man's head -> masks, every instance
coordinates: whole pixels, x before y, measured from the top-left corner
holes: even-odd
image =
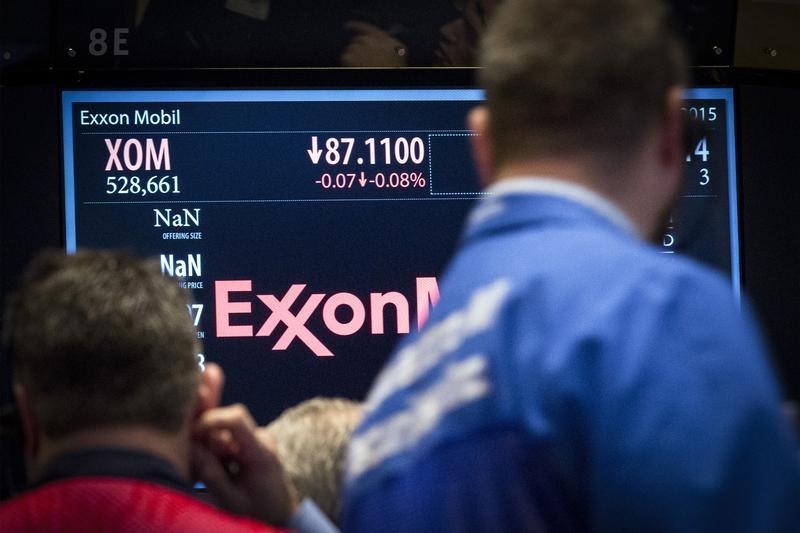
[[[283,412],[279,418],[268,425],[264,430],[276,443],[278,456],[301,497],[310,497],[330,519],[337,522],[340,506],[339,498],[346,448],[352,434],[362,417],[363,409],[361,403],[339,398],[313,398]]]
[[[36,453],[36,440],[59,441],[83,431],[134,427],[171,436],[185,430],[196,404],[202,381],[196,357],[200,347],[187,310],[188,296],[173,280],[163,276],[156,263],[113,252],[83,251],[70,255],[55,251],[43,254],[30,265],[7,308],[6,339],[12,351],[15,391],[25,423],[30,452]]]
[[[684,150],[684,119],[681,113],[681,95],[687,79],[687,62],[684,44],[672,25],[669,11],[662,0],[505,0],[495,14],[482,41],[480,77],[486,92],[486,105],[472,111],[468,125],[481,135],[472,138],[474,156],[481,175],[489,183],[514,176],[535,175],[568,180],[591,188],[610,199],[629,216],[642,236],[656,238],[661,232],[681,188]]]
[[[482,42],[480,79],[485,90],[489,115],[494,169],[521,159],[570,155],[622,159],[636,151],[639,143],[667,112],[667,99],[671,88],[685,86],[687,78],[687,62],[684,44],[672,26],[668,8],[659,0],[506,0],[495,13]]]

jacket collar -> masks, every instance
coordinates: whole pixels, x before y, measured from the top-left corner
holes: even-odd
[[[558,179],[531,177],[521,177],[504,180],[486,189],[487,196],[480,201],[469,217],[465,234],[467,240],[489,233],[500,231],[514,227],[546,223],[569,224],[591,224],[624,234],[638,239],[638,233],[629,218],[611,202],[590,189]]]
[[[39,486],[51,481],[77,477],[108,477],[129,478],[156,483],[180,491],[191,493],[191,487],[178,473],[171,463],[160,457],[142,451],[120,448],[91,448],[64,454],[56,458],[47,465],[43,475],[33,486]]]

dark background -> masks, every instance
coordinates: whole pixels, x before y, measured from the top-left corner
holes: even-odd
[[[375,86],[460,86],[472,84],[473,71],[416,67],[471,66],[478,32],[492,2],[271,2],[267,21],[226,10],[226,0],[187,2],[152,1],[143,9],[145,2],[107,2],[99,0],[4,0],[0,2],[0,305],[30,258],[41,248],[63,246],[59,94],[61,88],[208,87]],[[800,399],[800,241],[798,220],[800,161],[796,132],[800,119],[800,55],[789,45],[782,47],[774,43],[797,43],[796,37],[782,41],[776,30],[800,14],[794,7],[747,0],[673,0],[682,30],[690,41],[696,85],[727,85],[736,88],[743,286],[760,315],[773,350],[775,366],[789,398]],[[384,70],[300,70],[296,67],[338,67],[358,35],[344,24],[352,19],[368,22],[395,40],[387,41],[390,55],[362,59],[363,66],[403,66],[416,68]],[[90,54],[90,32],[99,27],[112,39],[116,28],[127,28],[121,48],[128,55],[114,54],[113,40],[103,55]],[[443,27],[451,23],[462,33],[458,53],[443,53]],[[1,354],[0,374],[7,383],[0,390],[0,405],[9,401],[7,357]],[[0,478],[12,477],[19,461],[4,461]],[[747,22],[758,20],[755,31]]]
[[[224,67],[436,66],[473,66],[474,48],[486,20],[499,0],[409,0],[402,2],[383,0],[339,0],[320,2],[313,0],[272,0],[261,2],[269,7],[263,12],[247,10],[246,4],[259,4],[258,0],[125,0],[114,2],[99,0],[29,0],[0,3],[0,63],[7,69],[23,70],[41,68],[70,69],[85,68]],[[680,26],[691,44],[694,65],[732,65],[734,57],[734,29],[736,25],[736,2],[731,0],[671,0]],[[352,21],[366,22],[392,39],[388,55],[344,54],[360,32],[347,24]],[[91,30],[100,29],[113,38],[114,28],[127,29],[119,36],[126,41],[115,54],[113,43],[104,53],[98,45],[91,51]],[[373,49],[383,48],[384,39],[369,41]],[[443,47],[443,40],[459,40],[458,46]]]

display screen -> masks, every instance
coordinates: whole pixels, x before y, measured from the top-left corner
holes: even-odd
[[[464,220],[482,188],[470,157],[466,113],[483,99],[481,90],[465,89],[232,90],[104,90],[63,92],[65,235],[69,253],[81,247],[125,248],[157,259],[163,272],[194,293],[189,310],[205,348],[197,363],[218,362],[227,374],[224,402],[244,402],[263,424],[288,407],[317,394],[362,399],[399,337],[421,326],[439,296],[437,279],[458,244]],[[735,292],[740,291],[732,90],[694,88],[686,93],[685,111],[703,130],[687,146],[686,187],[659,249],[664,253],[688,253],[730,275]]]

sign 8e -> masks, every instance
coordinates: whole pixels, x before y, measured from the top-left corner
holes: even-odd
[[[107,54],[111,45],[113,56],[125,56],[129,55],[129,51],[127,47],[129,28],[120,27],[118,28],[113,28],[111,43],[109,43],[109,32],[103,28],[95,28],[90,31],[88,50],[92,56],[103,56]]]

